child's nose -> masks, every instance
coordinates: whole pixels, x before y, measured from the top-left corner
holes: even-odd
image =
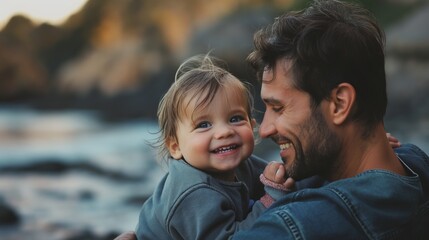
[[[222,124],[217,127],[215,134],[215,138],[217,139],[226,138],[232,136],[234,133],[234,131],[232,127],[227,124]]]

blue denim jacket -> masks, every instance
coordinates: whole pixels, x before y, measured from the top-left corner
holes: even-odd
[[[232,239],[265,239],[269,240],[280,239],[403,239],[407,234],[408,228],[418,207],[424,202],[428,200],[429,166],[429,157],[415,145],[407,144],[396,150],[397,154],[409,171],[409,176],[401,176],[388,171],[380,170],[370,170],[351,178],[336,181],[317,188],[307,188],[287,195],[277,202],[258,219],[250,230],[239,232]]]

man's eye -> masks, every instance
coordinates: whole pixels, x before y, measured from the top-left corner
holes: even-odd
[[[211,123],[207,122],[201,122],[197,124],[196,127],[197,128],[207,128],[211,126]]]
[[[272,107],[271,109],[275,112],[277,113],[282,111],[282,107]]]
[[[237,116],[233,116],[230,120],[230,122],[234,122],[232,123],[236,122],[239,122],[244,120],[245,118],[244,117],[240,115],[235,115]]]

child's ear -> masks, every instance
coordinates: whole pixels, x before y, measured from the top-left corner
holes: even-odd
[[[167,139],[167,144],[166,144],[169,150],[170,154],[174,159],[179,160],[177,159],[182,159],[183,156],[181,152],[180,147],[176,139],[169,139],[168,141]]]

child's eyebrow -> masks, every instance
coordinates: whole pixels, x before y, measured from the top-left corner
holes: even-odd
[[[205,120],[209,119],[210,115],[208,114],[200,114],[196,113],[192,115],[191,120],[194,124],[197,122],[204,120]]]
[[[231,112],[232,113],[236,113],[247,114],[248,113],[246,109],[242,107],[237,108],[231,109],[230,113]]]

